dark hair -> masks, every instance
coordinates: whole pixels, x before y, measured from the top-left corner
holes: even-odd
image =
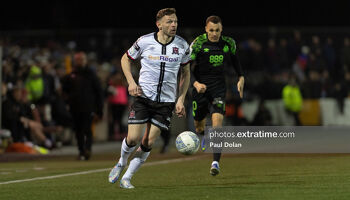
[[[174,8],[165,8],[160,10],[159,10],[156,16],[156,21],[158,21],[163,17],[166,15],[169,15],[176,14],[176,9]]]
[[[220,17],[219,16],[211,15],[213,16],[209,16],[206,20],[206,25],[210,22],[214,23],[215,24],[221,23],[222,25],[222,21]]]

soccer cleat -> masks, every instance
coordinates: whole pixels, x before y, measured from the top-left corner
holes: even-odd
[[[215,176],[219,174],[220,170],[219,163],[217,162],[213,162],[211,166],[210,173],[212,176]]]
[[[110,172],[109,175],[109,182],[111,183],[115,183],[118,179],[125,166],[123,166],[119,163],[117,163]]]
[[[131,189],[136,188],[131,184],[129,179],[122,179],[120,182],[120,187],[126,189]]]

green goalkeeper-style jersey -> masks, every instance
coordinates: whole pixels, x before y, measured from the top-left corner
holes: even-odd
[[[234,40],[230,37],[225,36],[221,36],[218,42],[213,42],[209,41],[206,33],[199,36],[192,42],[191,47],[191,60],[195,61],[194,70],[192,74],[193,78],[200,83],[203,83],[207,85],[207,90],[213,87],[218,88],[225,88],[225,67],[234,67],[239,77],[243,75],[242,70],[238,58],[236,54],[236,44]],[[194,82],[192,78],[192,83]]]

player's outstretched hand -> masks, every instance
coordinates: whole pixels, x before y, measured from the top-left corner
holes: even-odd
[[[195,82],[194,84],[194,88],[195,87],[197,92],[200,93],[205,93],[206,89],[206,85],[198,82]]]
[[[244,82],[244,77],[240,77],[238,83],[237,84],[237,88],[240,94],[240,98],[243,98]]]
[[[142,94],[142,90],[140,86],[135,83],[131,83],[133,84],[129,84],[128,89],[129,94],[132,96],[141,96]]]
[[[185,108],[183,103],[179,101],[176,103],[175,114],[176,112],[177,116],[181,118],[181,117],[185,116]]]

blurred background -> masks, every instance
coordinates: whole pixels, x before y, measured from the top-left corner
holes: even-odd
[[[295,125],[313,126],[350,125],[350,23],[347,11],[350,6],[350,2],[282,1],[278,2],[246,1],[184,2],[178,1],[156,2],[122,2],[101,1],[97,2],[77,1],[64,2],[55,1],[14,1],[2,3],[0,17],[0,40],[2,64],[2,116],[1,145],[6,147],[8,138],[15,142],[29,141],[40,146],[55,148],[75,143],[70,117],[61,86],[61,79],[72,71],[74,52],[83,51],[87,53],[89,67],[95,71],[99,78],[105,94],[104,118],[94,124],[94,141],[120,141],[126,134],[127,110],[133,99],[129,96],[127,103],[115,101],[127,87],[121,70],[120,61],[121,57],[132,44],[142,35],[156,31],[155,16],[159,9],[167,7],[175,7],[179,21],[178,34],[191,43],[195,37],[204,32],[205,20],[210,14],[222,17],[224,29],[223,34],[235,38],[246,81],[243,101],[239,98],[236,87],[237,77],[234,71],[227,70],[227,82],[228,86],[225,125],[274,125],[278,126]],[[184,130],[193,130],[193,123],[191,117],[191,93],[189,92],[187,102],[188,118],[184,119],[173,118],[172,137]],[[39,96],[35,96],[37,91],[29,86],[33,79],[42,81],[43,85]],[[13,110],[8,104],[9,99],[16,105]],[[117,112],[113,114],[112,106],[119,106]],[[134,68],[133,74],[137,77],[138,69]]]

